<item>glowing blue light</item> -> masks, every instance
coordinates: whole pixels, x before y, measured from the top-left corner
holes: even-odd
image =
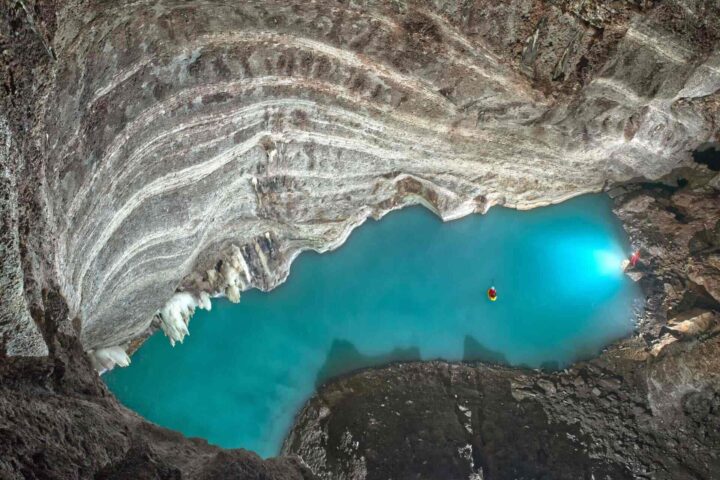
[[[594,250],[594,257],[600,274],[607,275],[620,275],[623,270],[622,266],[624,258],[620,253],[606,250]]]

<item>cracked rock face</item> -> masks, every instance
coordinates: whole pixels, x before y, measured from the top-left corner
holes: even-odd
[[[23,250],[24,265],[16,258],[3,275],[14,288],[3,293],[16,308],[1,328],[11,340],[22,329],[29,340],[6,346],[12,354],[42,353],[44,346],[27,313],[39,306],[41,289],[57,285],[71,307],[62,331],[79,331],[85,350],[124,347],[146,334],[154,316],[179,288],[204,304],[201,292],[237,298],[247,288],[271,289],[286,278],[291,261],[303,249],[325,250],[339,245],[364,219],[410,203],[423,203],[446,219],[484,210],[495,204],[529,209],[637,177],[655,178],[691,161],[689,151],[717,136],[720,65],[718,2],[590,2],[523,0],[500,2],[469,2],[118,2],[27,2],[11,12],[8,29],[27,39],[28,48],[5,54],[34,61],[11,63],[4,73],[7,91],[35,102],[8,110],[9,140],[14,146],[11,188],[27,194],[2,205],[4,218],[24,217],[8,236],[9,258]],[[179,314],[160,316],[156,324],[180,340],[193,305],[187,304]]]

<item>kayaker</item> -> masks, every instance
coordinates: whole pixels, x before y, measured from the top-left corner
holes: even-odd
[[[495,301],[497,300],[497,291],[494,286],[492,286],[488,289],[487,293],[489,300],[494,302]]]

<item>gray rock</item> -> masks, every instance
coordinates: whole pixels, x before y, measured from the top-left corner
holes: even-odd
[[[720,365],[720,336],[700,344],[672,345],[660,358],[646,357],[645,362],[613,350],[587,364],[578,364],[566,372],[550,373],[481,364],[411,363],[364,371],[326,384],[304,407],[286,441],[282,452],[299,454],[321,479],[433,478],[467,479],[481,471],[488,479],[545,478],[561,479],[594,478],[712,479],[720,464],[716,453],[720,447],[720,383],[716,374]],[[592,373],[597,367],[623,377],[623,382],[600,380],[614,391],[607,396],[597,387],[581,393],[562,380]],[[524,388],[530,391],[538,384],[558,386],[553,395],[517,395]],[[343,448],[345,431],[351,431],[359,446],[350,452]],[[679,379],[692,375],[692,389]],[[355,462],[363,457],[362,476]],[[319,411],[330,411],[329,415],[320,416]],[[692,445],[691,450],[677,445]]]
[[[567,1],[388,2],[366,1],[159,2],[23,1],[0,8],[3,48],[0,66],[0,356],[0,473],[11,478],[305,478],[312,475],[292,458],[265,462],[246,452],[221,450],[146,423],[117,404],[92,373],[81,351],[132,351],[146,338],[156,314],[181,289],[184,308],[158,319],[167,331],[181,332],[193,307],[217,292],[237,301],[243,289],[272,289],[284,280],[299,251],[335,249],[366,218],[419,202],[447,220],[500,205],[530,208],[621,185],[628,191],[613,191],[617,212],[643,257],[636,271],[649,300],[636,337],[606,351],[599,362],[569,372],[568,386],[551,374],[494,367],[430,364],[367,373],[352,395],[342,390],[336,400],[351,408],[313,411],[309,403],[286,447],[302,454],[323,476],[385,478],[418,471],[435,478],[554,476],[690,478],[717,472],[717,387],[708,372],[718,372],[715,329],[683,341],[659,342],[668,314],[696,308],[717,311],[718,196],[706,167],[693,164],[689,152],[720,135],[718,55],[720,4],[710,1],[631,2]],[[624,379],[612,395],[596,398],[589,388],[608,371]],[[554,385],[552,398],[535,387],[543,378]],[[472,415],[457,414],[460,400]],[[627,182],[657,180],[640,188]],[[653,357],[647,345],[660,344]]]

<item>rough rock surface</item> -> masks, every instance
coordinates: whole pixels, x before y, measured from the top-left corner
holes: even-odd
[[[33,331],[29,314],[44,287],[57,285],[81,325],[81,342],[87,350],[124,346],[146,334],[155,315],[179,288],[201,300],[200,291],[235,298],[246,288],[270,289],[285,279],[292,259],[302,250],[335,248],[363,220],[411,203],[422,203],[448,219],[498,204],[529,209],[637,177],[656,178],[692,161],[689,153],[702,143],[717,138],[720,79],[720,4],[712,0],[580,2],[568,0],[341,2],[270,1],[246,2],[191,1],[37,1],[10,2],[6,17],[9,66],[4,72],[11,149],[10,188],[22,193],[1,208],[10,221],[7,279],[14,320],[2,319],[6,336],[16,340],[16,331]],[[174,304],[157,321],[174,340],[181,340],[194,304]],[[38,353],[43,347],[34,339],[5,347],[12,353]]]
[[[37,281],[44,276],[43,268],[50,262],[36,253],[42,251],[38,244],[44,240],[38,234],[45,224],[38,200],[38,184],[26,181],[35,165],[41,169],[42,164],[37,147],[32,140],[30,133],[35,123],[36,93],[45,89],[48,81],[44,68],[49,58],[42,46],[36,22],[27,22],[28,14],[20,4],[13,5],[4,1],[0,6],[0,352],[4,351],[11,355],[43,355],[48,353],[47,347],[30,313],[31,305],[39,302],[41,288]],[[54,25],[54,8],[44,9],[38,6],[39,17],[45,17],[50,28]]]
[[[642,258],[631,272],[647,295],[647,307],[634,336],[610,347],[597,358],[554,373],[479,364],[409,363],[359,373],[325,385],[304,407],[284,447],[284,452],[299,454],[321,478],[346,479],[417,478],[472,479],[590,478],[713,479],[720,470],[720,309],[716,279],[720,273],[715,259],[720,249],[720,191],[707,187],[709,176],[689,171],[678,172],[661,184],[631,185],[614,189],[616,208]]]
[[[637,478],[660,479],[713,479],[720,467],[720,337],[704,343],[676,344],[664,356],[645,362],[614,355],[574,367],[556,375],[497,366],[443,363],[439,362],[400,364],[377,370],[369,370],[329,384],[305,406],[285,446],[285,452],[299,454],[322,479],[338,479],[437,478],[448,480],[487,479],[616,479]],[[682,372],[703,372],[688,378]]]
[[[75,479],[116,480],[145,479],[309,480],[316,477],[296,458],[263,460],[253,453],[243,450],[223,450],[200,439],[185,438],[182,434],[151,424],[120,405],[100,380],[76,338],[48,331],[50,355],[41,357],[0,357],[0,479],[70,480]],[[51,325],[69,313],[62,298],[55,292],[46,292],[44,297],[46,325]]]
[[[657,354],[663,346],[680,339],[712,331],[717,328],[717,314],[720,310],[720,264],[717,257],[720,252],[720,189],[708,185],[713,172],[701,173],[695,170],[679,169],[665,179],[665,183],[636,185],[617,188],[610,192],[615,198],[615,210],[634,245],[641,253],[641,261],[629,273],[641,286],[647,297],[645,313],[638,326],[638,333],[653,354]]]

